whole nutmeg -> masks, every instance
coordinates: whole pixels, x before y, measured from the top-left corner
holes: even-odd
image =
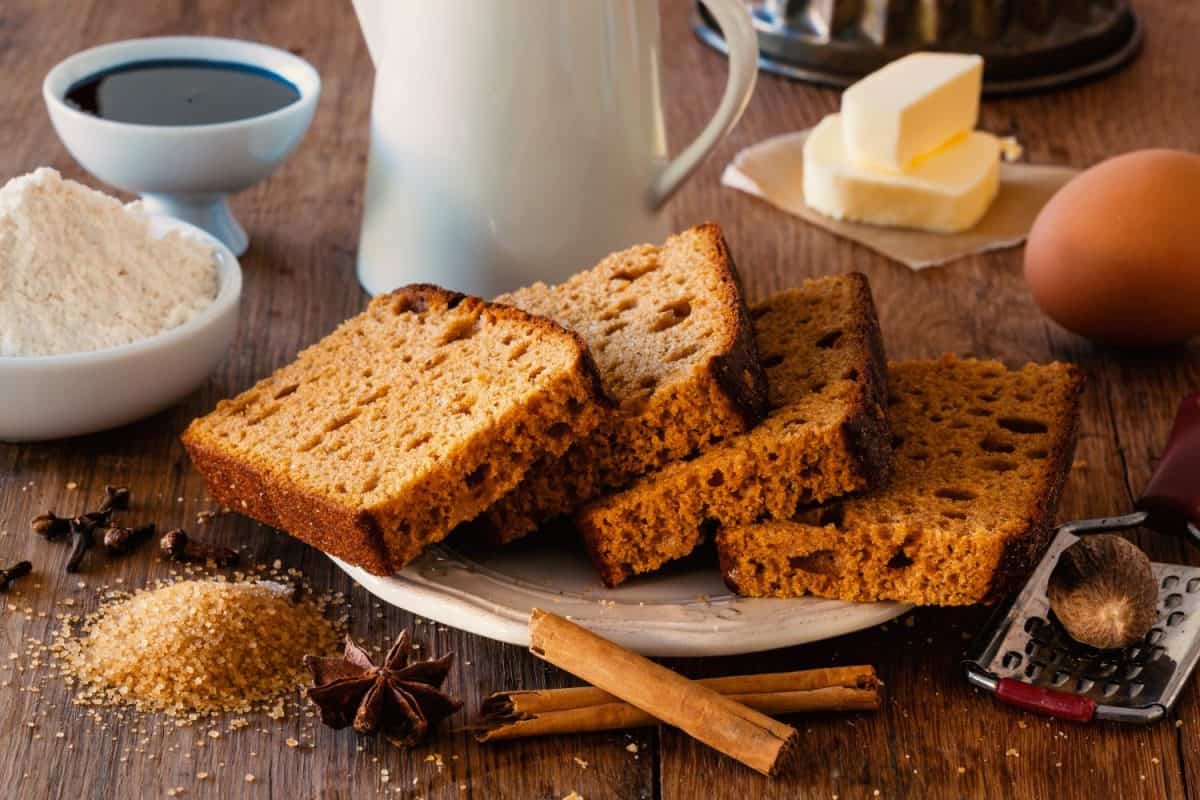
[[[1071,637],[1081,643],[1100,649],[1123,648],[1138,642],[1149,632],[1157,617],[1158,586],[1153,574],[1150,560],[1140,548],[1120,536],[1106,534],[1086,536],[1062,552],[1047,584],[1047,593],[1051,609]]]

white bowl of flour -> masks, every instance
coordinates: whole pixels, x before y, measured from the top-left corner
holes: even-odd
[[[61,178],[52,170],[40,170],[0,188],[0,441],[46,440],[91,433],[138,420],[174,404],[200,385],[225,355],[235,333],[242,282],[241,269],[232,253],[214,237],[186,223],[124,207],[114,199]]]

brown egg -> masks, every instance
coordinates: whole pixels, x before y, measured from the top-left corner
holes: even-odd
[[[1054,195],[1037,217],[1026,246],[1024,272],[1033,297],[1045,313],[1066,328],[1094,340],[1125,347],[1143,348],[1179,343],[1200,332],[1200,156],[1183,151],[1156,149],[1137,151],[1109,159],[1081,173]]]

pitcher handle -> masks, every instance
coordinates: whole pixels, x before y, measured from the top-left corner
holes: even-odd
[[[741,117],[751,99],[757,75],[758,45],[749,9],[742,0],[702,0],[703,5],[707,8],[720,27],[727,45],[729,66],[729,74],[723,96],[712,119],[696,138],[658,174],[650,188],[650,205],[653,210],[660,208],[680,187],[711,151],[728,133]]]

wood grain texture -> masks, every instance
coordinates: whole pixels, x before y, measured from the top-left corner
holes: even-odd
[[[67,548],[29,537],[27,520],[44,509],[77,510],[111,481],[133,486],[139,515],[167,525],[188,524],[209,502],[176,437],[190,419],[265,374],[365,305],[354,275],[372,70],[347,1],[163,0],[152,5],[118,0],[50,4],[40,0],[5,0],[0,12],[0,178],[48,164],[83,178],[52,132],[40,99],[40,79],[57,60],[85,46],[132,36],[211,33],[260,40],[299,52],[321,70],[325,88],[313,127],[301,148],[271,180],[236,198],[234,205],[252,236],[238,339],[211,381],[173,410],[117,431],[67,442],[0,448],[0,562],[30,558],[37,569],[0,608],[0,779],[6,797],[163,797],[175,785],[200,798],[561,798],[574,789],[589,800],[612,798],[883,797],[1192,797],[1200,784],[1200,708],[1195,690],[1186,691],[1169,722],[1149,728],[1063,725],[1001,707],[965,684],[959,663],[966,640],[985,620],[986,609],[925,610],[881,629],[755,657],[672,662],[672,666],[696,676],[861,663],[875,663],[888,693],[880,713],[793,717],[803,741],[785,776],[769,781],[668,729],[477,745],[465,731],[451,732],[409,754],[346,732],[315,730],[315,750],[291,750],[283,740],[304,734],[303,722],[265,723],[195,748],[195,729],[149,732],[132,720],[90,723],[57,679],[42,686],[22,667],[25,637],[45,639],[58,612],[91,608],[99,585],[136,585],[166,572],[149,551],[69,578],[61,573]],[[858,269],[872,280],[890,355],[901,358],[932,356],[947,351],[996,357],[1010,363],[1061,358],[1078,362],[1089,375],[1078,458],[1061,511],[1064,518],[1123,511],[1148,477],[1180,398],[1200,385],[1200,343],[1146,357],[1092,346],[1042,319],[1021,286],[1019,249],[916,273],[718,185],[719,171],[737,149],[777,133],[808,127],[837,106],[837,94],[764,75],[744,120],[671,205],[677,228],[711,219],[722,223],[753,300],[805,277]],[[1174,0],[1139,2],[1148,32],[1146,52],[1131,68],[1097,82],[1058,93],[984,103],[982,127],[1022,138],[1030,161],[1084,166],[1121,151],[1150,145],[1200,149],[1200,5]],[[280,560],[352,599],[354,634],[379,645],[408,625],[429,653],[458,652],[449,687],[465,697],[470,715],[493,689],[570,686],[577,682],[517,648],[414,620],[407,612],[376,605],[319,553],[244,519],[222,516],[206,532],[216,541],[248,544],[257,560]],[[668,123],[676,148],[706,122],[725,78],[722,58],[695,42],[686,26],[687,0],[663,2]],[[1155,559],[1200,562],[1187,545],[1147,533],[1139,540]],[[442,754],[442,771],[426,757]]]

